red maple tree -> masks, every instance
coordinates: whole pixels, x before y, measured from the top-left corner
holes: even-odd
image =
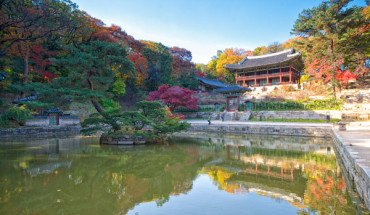
[[[168,85],[164,84],[160,86],[159,87],[157,91],[150,92],[149,96],[146,100],[148,101],[161,100],[161,102],[169,107],[172,112],[176,107],[181,106],[191,109],[197,109],[197,103],[198,99],[191,96],[197,92],[194,91],[186,88],[182,88],[178,86],[169,87]]]
[[[337,86],[340,91],[342,85],[347,85],[349,81],[349,80],[358,78],[358,75],[356,75],[352,72],[349,70],[345,70],[343,66],[344,60],[343,58],[339,57],[336,58],[336,60],[332,61],[325,57],[324,56],[321,60],[317,59],[312,62],[309,66],[308,71],[311,75],[317,79],[323,79],[324,83],[326,83],[330,82],[332,86],[333,90],[334,100],[336,100],[336,93],[335,89]]]
[[[31,47],[32,53],[30,59],[32,61],[35,63],[35,66],[31,67],[31,71],[39,74],[49,83],[51,79],[56,78],[59,76],[46,70],[47,66],[52,64],[53,63],[49,60],[55,55],[55,53],[48,50],[47,50],[40,45],[35,45]]]
[[[205,77],[206,74],[202,72],[198,71],[196,71],[197,76],[200,77]]]

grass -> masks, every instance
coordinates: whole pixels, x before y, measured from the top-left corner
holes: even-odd
[[[320,123],[326,123],[326,120],[309,119],[264,119],[261,121],[270,122],[303,122]],[[333,123],[341,121],[340,119],[331,119],[330,122]],[[261,120],[253,118],[248,121],[259,121]]]

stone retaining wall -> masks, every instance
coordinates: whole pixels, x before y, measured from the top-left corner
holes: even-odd
[[[38,118],[34,118],[30,119],[25,122],[25,126],[34,126],[39,127],[50,126],[49,123],[49,119],[46,115],[46,117]],[[65,117],[61,116],[59,119],[59,125],[62,126],[66,126],[79,125],[80,123],[80,119],[76,117]]]
[[[142,137],[135,137],[128,135],[109,135],[105,136],[101,136],[100,139],[100,144],[111,145],[137,145],[144,144],[146,143],[146,139]]]
[[[228,133],[256,134],[282,135],[295,136],[321,137],[332,137],[332,132],[331,127],[309,127],[311,126],[303,127],[305,126],[299,127],[294,127],[287,125],[260,125],[256,124],[242,125],[233,124],[223,125],[219,125],[197,124],[193,123],[189,129],[189,131],[209,132]]]
[[[263,119],[307,119],[326,120],[326,113],[329,112],[332,119],[341,119],[342,117],[342,113],[341,111],[333,110],[316,110],[314,111],[252,111],[252,118],[259,118],[260,113],[262,113]],[[185,115],[185,118],[192,119],[200,118],[201,119],[206,119],[213,114],[211,113],[213,112],[190,112],[186,113],[179,113]],[[242,112],[238,112],[239,114],[244,113]]]
[[[75,134],[79,134],[82,127],[78,126],[49,126],[47,127],[28,127],[16,128],[4,129],[0,129],[0,137],[16,137],[20,136],[35,137],[44,137],[56,135],[61,134],[66,134],[70,135]]]
[[[331,110],[317,110],[313,111],[252,111],[252,118],[256,118],[259,119],[259,116],[261,112],[262,114],[263,119],[303,119],[322,120],[326,120],[326,113],[329,112],[330,114],[331,119],[341,119],[341,115],[342,115],[341,111]]]
[[[333,141],[336,149],[338,153],[337,153],[340,157],[343,163],[344,167],[348,174],[359,196],[363,201],[366,207],[370,210],[370,177],[363,168],[360,163],[362,161],[356,157],[357,152],[352,152],[348,145],[339,137],[337,133],[333,129]]]

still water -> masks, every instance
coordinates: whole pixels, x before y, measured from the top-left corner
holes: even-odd
[[[361,204],[350,197],[353,193],[346,184],[345,178],[340,169],[330,140],[326,139],[295,137],[224,135],[196,133],[198,134],[180,134],[172,138],[169,144],[163,145],[129,146],[123,147],[99,145],[97,138],[87,138],[79,137],[16,141],[0,140],[0,214],[123,214],[143,215],[148,214],[354,214],[367,213]]]

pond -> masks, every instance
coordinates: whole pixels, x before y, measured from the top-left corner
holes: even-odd
[[[252,135],[228,135],[197,133],[186,133],[171,137],[170,144],[160,145],[130,146],[107,146],[99,145],[98,138],[74,137],[16,141],[0,140],[0,214],[132,214],[136,215],[153,214],[356,214],[368,213],[356,199],[352,200],[353,191],[349,189],[338,162],[330,139]]]

